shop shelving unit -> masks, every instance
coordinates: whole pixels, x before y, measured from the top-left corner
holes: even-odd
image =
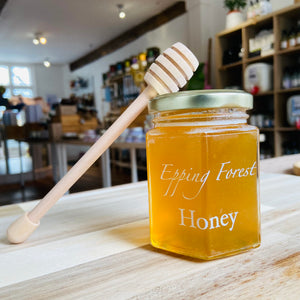
[[[251,19],[234,28],[223,31],[216,35],[216,50],[215,48],[216,60],[217,88],[224,88],[227,86],[240,86],[244,88],[244,72],[247,66],[252,63],[263,62],[273,64],[273,90],[259,94],[254,96],[254,112],[265,113],[271,114],[274,119],[274,127],[270,128],[260,128],[261,132],[265,134],[268,141],[271,146],[273,156],[280,156],[287,153],[284,146],[287,141],[294,141],[299,152],[300,150],[300,131],[295,128],[288,125],[286,104],[289,97],[293,95],[300,94],[300,88],[282,89],[282,80],[284,68],[288,66],[293,66],[300,56],[300,46],[295,46],[284,50],[280,49],[280,45],[281,33],[283,29],[287,29],[296,24],[300,17],[300,3],[298,3],[264,16]],[[260,56],[249,59],[249,39],[254,37],[260,30],[273,28],[275,44],[274,45],[274,53],[266,56]],[[225,65],[222,64],[222,58],[224,50],[228,49],[231,43],[240,44],[243,50],[243,55],[240,61]]]

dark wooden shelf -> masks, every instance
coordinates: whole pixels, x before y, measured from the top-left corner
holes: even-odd
[[[230,35],[236,35],[239,31],[240,35],[242,33],[242,29],[245,25],[248,22],[245,22],[232,28],[226,29],[221,32],[218,34],[217,35],[217,36],[222,37],[226,37],[226,38]]]
[[[297,46],[291,47],[286,49],[280,50],[277,52],[279,55],[290,54],[294,54],[292,53],[297,52],[299,51],[300,53],[300,47],[299,45]]]
[[[257,95],[253,95],[256,111],[260,110],[273,115],[275,127],[258,128],[262,134],[264,134],[272,145],[272,150],[275,156],[281,156],[284,152],[282,142],[296,138],[300,135],[300,130],[294,126],[290,126],[286,121],[286,100],[291,96],[300,94],[300,87],[288,89],[281,88],[280,83],[281,83],[285,67],[295,64],[298,57],[300,57],[300,45],[295,46],[287,49],[279,49],[282,29],[288,29],[291,19],[295,22],[299,19],[300,11],[300,3],[297,3],[271,13],[265,16],[250,19],[236,27],[222,31],[216,37],[216,57],[220,59],[216,63],[217,69],[216,75],[217,88],[221,88],[225,86],[232,86],[237,85],[245,87],[245,80],[243,72],[251,63],[267,63],[273,66],[273,72],[272,81],[274,88],[270,91],[258,93]],[[249,53],[249,39],[254,37],[257,33],[263,29],[269,29],[273,27],[274,41],[274,50],[267,52],[262,52],[260,56],[248,57]],[[222,55],[237,38],[241,40],[241,44],[244,49],[245,56],[243,57],[242,62],[238,62],[224,66],[221,59]]]
[[[251,58],[247,58],[245,61],[247,62],[245,63],[250,63],[264,61],[269,61],[273,59],[274,55],[274,54],[275,53],[264,56],[259,56]]]
[[[236,62],[221,66],[219,69],[221,71],[223,71],[233,68],[240,66],[242,66],[242,60],[237,62]]]
[[[290,93],[299,92],[300,94],[300,87],[296,87],[298,88],[283,89],[278,90],[279,95],[280,94]]]
[[[273,127],[269,128],[265,127],[267,128],[262,127],[258,129],[260,130],[258,131],[263,132],[274,132],[275,130],[275,128]]]
[[[272,91],[268,91],[256,94],[257,95],[252,95],[255,97],[259,97],[273,95],[274,93],[273,89]]]
[[[296,131],[300,131],[295,127],[277,127],[276,130],[284,132],[288,132],[291,131],[289,132]]]

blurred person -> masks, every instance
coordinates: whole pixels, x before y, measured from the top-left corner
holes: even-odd
[[[7,110],[10,106],[8,99],[4,98],[3,96],[6,90],[6,88],[4,86],[0,86],[0,106],[3,106],[7,108]]]

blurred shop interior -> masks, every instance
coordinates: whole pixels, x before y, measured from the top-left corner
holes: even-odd
[[[183,89],[239,89],[254,94],[254,107],[248,122],[260,128],[260,159],[300,153],[300,1],[294,0],[213,0],[160,1],[132,0],[115,1],[93,0],[89,1],[57,0],[7,0],[0,3],[0,205],[38,199],[44,196],[51,188],[120,115],[145,87],[144,74],[149,66],[161,52],[177,41],[184,43],[194,52],[201,64],[190,81]],[[145,141],[145,133],[153,126],[151,117],[146,109],[71,189],[71,193],[143,180],[147,180]]]

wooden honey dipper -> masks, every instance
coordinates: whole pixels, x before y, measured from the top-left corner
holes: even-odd
[[[109,147],[146,107],[149,100],[160,94],[172,93],[178,91],[179,87],[183,87],[191,77],[198,66],[198,61],[192,52],[184,45],[178,42],[163,52],[150,67],[145,75],[144,79],[147,84],[145,89],[126,110],[96,142],[91,147],[86,153],[68,172],[46,195],[31,211],[26,213],[20,217],[10,225],[7,231],[7,237],[10,243],[23,243],[39,225],[41,219],[46,213],[65,193]]]

